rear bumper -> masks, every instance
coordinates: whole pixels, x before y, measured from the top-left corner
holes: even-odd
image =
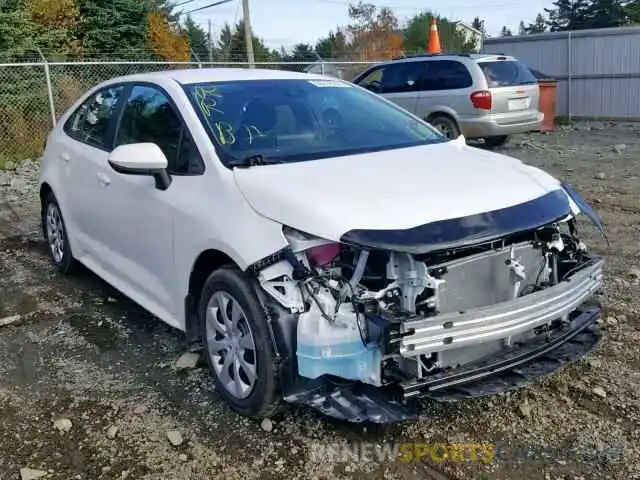
[[[536,115],[526,119],[510,121],[503,119],[498,120],[494,117],[490,116],[478,119],[467,119],[461,118],[459,122],[462,133],[467,138],[480,138],[494,136],[499,136],[530,132],[540,130],[544,116],[541,112]]]

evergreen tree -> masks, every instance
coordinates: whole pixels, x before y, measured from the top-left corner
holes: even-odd
[[[524,23],[524,21],[520,21],[519,27],[518,30],[518,35],[524,35],[528,34],[527,28]]]
[[[186,36],[187,36],[193,57],[193,60],[206,61],[210,61],[209,54],[209,34],[199,25],[189,16],[187,16],[183,29]]]
[[[231,62],[247,62],[247,52],[244,31],[244,23],[240,20],[233,29],[228,23],[222,28],[218,42],[220,60]],[[270,61],[272,58],[272,53],[261,38],[253,36],[252,41],[255,61],[262,62]]]
[[[627,23],[627,14],[621,0],[591,0],[590,4],[587,9],[587,17],[586,28],[599,28],[616,27],[624,25]]]
[[[332,30],[326,37],[322,38],[316,43],[315,50],[320,57],[324,59],[341,58],[349,53],[349,47],[346,36],[340,28],[334,33]]]
[[[588,13],[590,0],[555,0],[551,9],[545,9],[548,19],[547,23],[551,31],[578,30],[588,28]]]
[[[535,22],[525,27],[525,33],[527,34],[544,33],[547,29],[547,23],[545,19],[541,13],[536,16]]]
[[[79,2],[79,9],[81,20],[79,27],[79,35],[83,42],[83,46],[89,54],[103,58],[115,57],[130,58],[148,58],[147,33],[148,16],[153,12],[157,12],[172,21],[176,19],[170,15],[172,10],[170,2],[163,0],[91,0]]]
[[[504,37],[508,37],[513,36],[513,35],[511,31],[507,26],[503,26],[501,31],[500,36]]]

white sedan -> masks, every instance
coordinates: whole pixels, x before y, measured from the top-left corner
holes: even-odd
[[[484,395],[522,385],[584,355],[599,340],[599,307],[588,300],[602,287],[602,260],[591,255],[577,234],[576,217],[583,213],[602,231],[598,216],[570,186],[515,159],[466,146],[463,138],[449,141],[427,123],[378,96],[348,82],[315,75],[270,70],[202,69],[143,74],[112,79],[89,90],[61,119],[48,138],[41,165],[42,225],[53,262],[66,274],[78,261],[163,321],[187,334],[189,349],[203,349],[220,393],[238,412],[255,417],[270,416],[283,401],[309,405],[329,415],[353,421],[387,422],[409,418],[416,413],[413,399],[425,397],[449,400]]]

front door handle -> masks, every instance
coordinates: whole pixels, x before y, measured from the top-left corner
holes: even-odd
[[[103,186],[108,186],[111,182],[110,178],[105,174],[103,173],[97,173],[98,182]]]
[[[62,163],[67,164],[70,162],[71,158],[69,154],[67,153],[62,153],[60,156],[60,159],[64,162]]]

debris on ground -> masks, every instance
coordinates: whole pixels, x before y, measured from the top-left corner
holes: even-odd
[[[72,428],[73,425],[71,421],[67,418],[61,418],[54,421],[54,425],[56,429],[60,431],[61,433],[65,433],[69,432]]]
[[[605,390],[601,387],[596,387],[594,388],[593,388],[592,392],[599,397],[604,398],[606,398],[607,395]]]
[[[177,370],[195,369],[200,359],[200,354],[193,352],[187,352],[180,356],[177,360],[175,364],[176,371]]]
[[[262,420],[261,425],[262,430],[264,430],[266,432],[272,432],[273,430],[273,423],[271,419],[267,418],[266,418]]]
[[[11,315],[13,316],[3,317],[5,318],[0,318],[0,327],[9,325],[13,324],[17,322],[21,319],[21,315]]]
[[[174,446],[179,446],[183,443],[183,439],[182,435],[179,431],[175,430],[171,430],[166,432],[167,439],[168,439],[170,443]]]
[[[34,480],[45,476],[49,473],[46,471],[28,468],[20,468],[20,480]]]

